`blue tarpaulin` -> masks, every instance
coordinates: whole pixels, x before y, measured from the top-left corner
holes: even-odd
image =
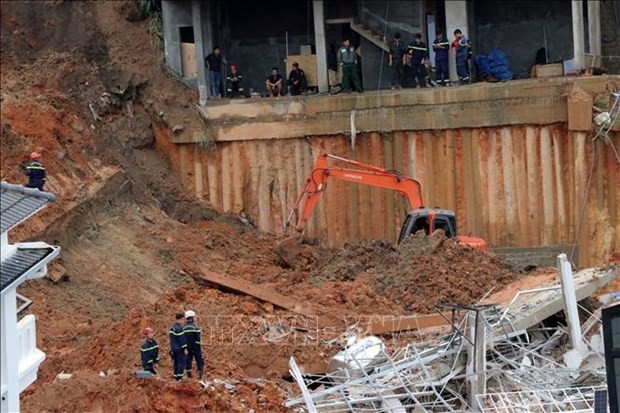
[[[492,49],[487,55],[476,55],[474,59],[478,70],[485,76],[492,76],[501,81],[509,80],[513,78],[513,74],[510,70],[509,62],[504,52],[499,49]]]

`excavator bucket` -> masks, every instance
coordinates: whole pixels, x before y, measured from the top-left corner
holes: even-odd
[[[303,252],[302,238],[298,236],[291,236],[279,242],[276,246],[274,251],[283,262],[288,266],[292,268],[297,268],[298,262]]]
[[[299,270],[303,270],[308,268],[316,263],[315,249],[309,245],[318,245],[318,241],[312,238],[306,239],[300,236],[287,238],[278,243],[274,251],[287,266]]]

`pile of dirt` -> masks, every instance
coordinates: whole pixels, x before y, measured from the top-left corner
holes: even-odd
[[[492,289],[497,289],[515,280],[516,274],[507,269],[497,257],[483,251],[459,244],[451,239],[444,239],[439,244],[435,238],[419,233],[404,241],[395,252],[387,255],[378,269],[376,278],[377,290],[392,297],[394,301],[412,312],[430,312],[436,310],[435,304],[440,302],[463,305],[474,304]]]
[[[497,257],[489,253],[460,244],[438,232],[431,237],[419,232],[396,247],[384,241],[376,240],[350,244],[341,249],[326,250],[311,255],[317,259],[312,263],[314,270],[309,281],[313,283],[321,283],[325,281],[349,281],[364,277],[373,287],[374,292],[387,298],[407,311],[426,313],[435,311],[435,303],[442,302],[465,305],[474,303],[484,296],[491,288],[498,288],[511,282],[517,277]]]

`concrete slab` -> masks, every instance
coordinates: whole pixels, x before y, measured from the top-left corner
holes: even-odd
[[[211,123],[216,141],[241,141],[265,139],[286,139],[309,136],[335,135],[350,132],[350,114],[352,110],[357,110],[356,123],[357,132],[378,132],[429,130],[488,127],[506,125],[533,124],[544,125],[568,121],[568,105],[565,93],[568,86],[575,84],[588,93],[595,94],[605,91],[608,81],[620,78],[616,76],[599,76],[595,77],[531,79],[492,84],[482,83],[462,87],[436,88],[426,90],[412,89],[326,96],[319,96],[252,99],[219,102],[200,109],[202,114]],[[200,139],[199,133],[194,137],[182,135],[170,138],[176,143],[192,143]]]
[[[564,302],[559,282],[556,289],[547,289],[541,292],[533,294],[524,294],[508,308],[508,313],[511,318],[511,325],[514,331],[525,330],[531,328],[554,314],[558,313],[564,309]],[[614,279],[618,277],[619,268],[601,269],[586,269],[579,272],[574,275],[575,294],[578,302],[590,296],[596,291],[600,289]],[[500,328],[504,329],[505,325]]]

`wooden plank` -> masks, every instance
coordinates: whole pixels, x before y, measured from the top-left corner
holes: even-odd
[[[419,330],[429,328],[450,325],[446,319],[450,319],[450,315],[446,315],[445,318],[439,314],[432,314],[430,315],[394,316],[390,316],[372,317],[368,322],[366,326],[366,332],[371,335],[379,335],[411,330]]]
[[[305,316],[312,316],[316,315],[315,309],[303,306],[297,299],[284,296],[274,291],[269,287],[264,287],[250,282],[246,280],[210,271],[204,271],[199,278],[210,284],[214,284],[219,288],[231,291],[239,294],[248,295],[263,301],[269,302],[274,305]]]

